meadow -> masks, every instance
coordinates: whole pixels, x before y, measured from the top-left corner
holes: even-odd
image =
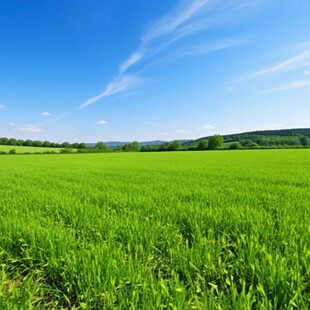
[[[239,309],[310,309],[310,149],[295,150],[268,150],[142,153],[123,153],[44,155],[30,156],[22,155],[0,156],[0,309]]]
[[[54,152],[59,153],[61,149],[62,148],[43,147],[24,146],[6,145],[0,145],[0,152],[2,151],[8,153],[9,153],[10,150],[15,149],[17,154],[22,153],[33,153],[37,152],[41,153],[46,152]]]

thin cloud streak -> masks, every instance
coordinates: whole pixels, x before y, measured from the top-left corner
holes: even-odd
[[[158,38],[163,36],[169,34],[187,21],[204,8],[206,4],[210,2],[210,0],[194,0],[191,5],[182,8],[173,13],[168,15],[155,24],[141,39],[144,45],[147,45],[151,41]]]
[[[169,33],[175,29],[182,24],[192,16],[207,3],[211,0],[194,0],[192,4],[186,7],[181,11],[172,14],[172,16],[168,16],[151,28],[141,40],[141,45],[138,51],[134,52],[119,68],[119,74],[114,81],[108,84],[104,92],[96,96],[89,99],[82,104],[78,109],[82,109],[99,100],[105,97],[125,91],[133,88],[135,84],[134,81],[133,76],[129,75],[123,75],[128,69],[139,61],[144,57],[145,53],[146,45],[151,41],[157,38]]]
[[[122,74],[130,67],[136,63],[143,58],[144,54],[142,51],[141,51],[133,53],[120,67],[120,74]]]
[[[130,90],[136,86],[131,80],[134,75],[137,79],[137,74],[133,75],[124,75],[131,67],[147,58],[153,57],[177,41],[196,32],[212,27],[220,25],[231,19],[226,16],[231,11],[237,11],[241,9],[240,4],[244,4],[248,1],[242,0],[233,0],[224,2],[213,0],[182,0],[177,9],[160,19],[152,25],[149,28],[140,39],[140,46],[120,65],[118,76],[110,83],[106,87],[105,91],[100,94],[85,101],[78,109],[82,109],[99,100],[105,97]],[[230,42],[226,41],[226,46],[214,46],[213,50],[217,50],[237,45],[237,42]],[[212,51],[212,50],[197,50],[196,53],[187,53],[188,57],[202,54]],[[214,20],[205,14],[207,11],[215,8],[215,15]],[[221,17],[223,12],[225,12],[225,19]],[[180,58],[182,55],[174,56]]]
[[[244,76],[236,80],[236,82],[239,82],[253,78],[265,75],[271,73],[295,67],[304,65],[305,61],[310,61],[310,49],[307,50],[278,64],[265,69],[261,70],[255,72]]]
[[[149,64],[147,68],[160,64],[166,64],[175,61],[179,60],[186,57],[199,56],[211,53],[217,51],[229,48],[240,45],[244,44],[247,42],[243,39],[229,39],[221,41],[210,44],[198,46],[189,47],[185,49],[182,50],[182,49],[165,57],[159,59],[154,62]]]
[[[283,85],[275,88],[269,89],[263,91],[258,93],[248,99],[251,99],[260,95],[266,94],[269,93],[283,91],[305,87],[310,86],[310,80],[304,80],[302,81],[294,81]]]
[[[105,91],[98,95],[85,101],[78,109],[82,109],[91,104],[105,97],[106,97],[122,92],[126,90],[132,89],[138,86],[138,85],[141,81],[139,78],[133,75],[124,75],[126,76],[121,76],[116,79],[112,82],[107,85]]]

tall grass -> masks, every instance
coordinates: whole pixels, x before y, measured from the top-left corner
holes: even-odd
[[[261,150],[251,151],[87,154],[59,156],[0,156],[0,309],[308,309],[310,305],[310,150]]]

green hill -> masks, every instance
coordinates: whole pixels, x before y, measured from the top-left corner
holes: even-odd
[[[257,143],[260,145],[286,145],[284,144],[291,145],[302,144],[304,138],[305,142],[309,140],[310,134],[310,128],[300,128],[298,129],[293,129],[271,130],[263,130],[259,131],[247,132],[235,134],[223,135],[225,145],[226,144],[234,142],[238,142],[242,144],[253,143]],[[182,144],[184,148],[197,147],[201,140],[206,140],[210,138],[210,136],[206,136],[195,140],[191,140]]]

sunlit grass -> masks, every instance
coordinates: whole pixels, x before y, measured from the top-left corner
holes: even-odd
[[[32,156],[0,156],[0,309],[296,309],[308,309],[310,304],[310,150],[259,150],[252,151],[177,152],[163,153],[126,153]]]
[[[32,153],[39,152],[41,153],[46,152],[50,152],[52,151],[58,153],[60,152],[61,148],[43,147],[22,146],[7,145],[0,145],[0,152],[3,151],[7,153],[9,153],[10,150],[15,149],[16,151],[16,153],[25,153],[27,152]]]

